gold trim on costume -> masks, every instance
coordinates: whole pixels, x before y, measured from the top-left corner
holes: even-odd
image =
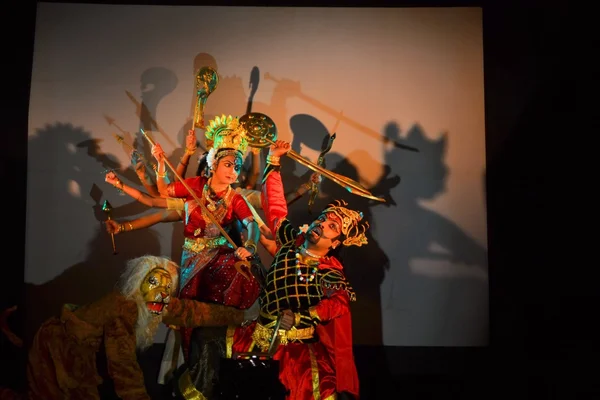
[[[192,382],[191,377],[189,374],[189,370],[185,370],[178,380],[178,386],[183,398],[187,400],[209,400],[200,392],[199,392]]]
[[[183,248],[184,249],[191,252],[199,253],[206,249],[210,249],[222,246],[229,244],[227,240],[224,236],[218,236],[213,238],[204,238],[202,237],[194,239],[188,238],[186,237],[184,241]]]
[[[185,202],[183,198],[176,198],[168,197],[166,198],[167,208],[169,210],[176,210],[183,211],[185,208]]]
[[[359,212],[343,207],[348,204],[343,200],[335,200],[335,202],[330,204],[327,208],[322,211],[321,215],[333,214],[339,221],[341,225],[341,231],[345,238],[342,243],[345,246],[349,246],[353,245],[360,246],[368,244],[368,240],[365,233],[369,226],[368,222],[361,222],[363,216],[362,212]]]
[[[317,312],[314,306],[313,307],[309,307],[309,313],[312,319],[316,320],[321,321],[320,317]]]
[[[299,313],[294,313],[294,326],[299,326],[301,322],[301,317],[303,316]]]
[[[313,338],[315,329],[312,325],[311,327],[300,329],[293,327],[289,330],[279,329],[278,334],[280,341],[280,345],[285,345],[294,341]],[[255,344],[260,347],[262,351],[267,351],[270,346],[273,333],[273,329],[262,325],[260,323],[256,323],[255,329],[252,335],[253,340],[257,343]]]
[[[321,398],[320,387],[318,366],[315,354],[314,353],[313,346],[309,344],[308,346],[311,365],[312,384],[313,390],[313,396],[315,400],[320,400]]]
[[[205,137],[209,140],[213,141],[212,148],[216,151],[223,149],[232,149],[239,152],[243,155],[246,151],[248,146],[248,141],[245,129],[241,126],[237,117],[227,116],[223,114],[211,120],[205,131]]]
[[[226,336],[226,358],[232,358],[232,352],[234,335],[236,327],[234,326],[228,326]]]

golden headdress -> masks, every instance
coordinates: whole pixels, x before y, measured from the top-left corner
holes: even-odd
[[[210,122],[206,128],[205,135],[208,143],[212,143],[207,159],[208,167],[212,167],[215,161],[222,157],[229,155],[234,155],[242,161],[248,146],[248,142],[245,131],[239,123],[239,119],[236,117],[221,115],[214,118]]]
[[[342,243],[345,246],[355,245],[360,247],[361,246],[368,243],[365,233],[369,226],[368,221],[360,222],[363,217],[362,212],[359,212],[346,208],[347,203],[342,200],[337,200],[333,203],[329,204],[329,206],[322,211],[321,215],[333,214],[334,218],[339,220],[341,227],[341,231],[345,238]]]

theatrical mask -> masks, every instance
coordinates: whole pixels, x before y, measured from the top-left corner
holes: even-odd
[[[140,288],[140,293],[150,312],[157,315],[161,314],[165,306],[169,303],[172,289],[172,278],[168,271],[162,268],[153,268],[146,276],[142,282]]]

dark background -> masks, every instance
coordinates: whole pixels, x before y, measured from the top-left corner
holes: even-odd
[[[544,5],[540,2],[424,2],[400,3],[396,1],[388,4],[408,6],[482,6],[484,42],[488,237],[490,295],[490,347],[484,348],[356,347],[356,357],[364,399],[382,399],[390,396],[414,399],[502,398],[585,399],[599,398],[596,372],[599,353],[597,347],[598,329],[593,327],[598,314],[593,308],[597,284],[587,276],[593,262],[579,263],[576,254],[568,253],[566,238],[584,232],[563,230],[563,223],[575,213],[561,199],[568,197],[583,198],[588,192],[575,191],[569,195],[574,177],[567,173],[567,157],[575,145],[585,147],[589,139],[581,137],[586,130],[574,129],[582,121],[575,111],[584,105],[581,93],[595,81],[588,67],[579,61],[581,54],[597,51],[587,43],[591,37],[580,30],[591,11],[565,5]],[[25,249],[26,187],[28,114],[35,20],[35,1],[22,1],[3,4],[3,76],[4,86],[2,151],[3,222],[2,308],[22,303]],[[2,364],[2,384],[21,385],[23,381],[23,350],[13,349],[3,336],[0,340]],[[113,1],[112,4],[331,5],[323,2],[253,2]],[[157,346],[144,357],[144,366],[151,372],[162,351]],[[21,311],[9,321],[18,334],[27,309]],[[388,364],[398,362],[400,375],[390,376]],[[363,2],[363,6],[375,6],[381,2]]]

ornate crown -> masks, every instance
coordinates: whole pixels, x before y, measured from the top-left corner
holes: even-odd
[[[221,115],[211,120],[206,128],[205,135],[208,142],[212,143],[207,160],[209,167],[212,167],[215,160],[228,155],[234,155],[242,160],[248,146],[248,142],[245,131],[239,123],[239,119],[236,117]]]
[[[333,203],[332,203],[322,211],[322,215],[333,214],[334,218],[339,220],[342,233],[345,237],[344,241],[341,243],[345,246],[355,245],[360,247],[361,246],[368,243],[365,233],[369,226],[368,221],[360,222],[363,217],[362,212],[359,212],[346,208],[347,203],[342,200],[337,200]]]

